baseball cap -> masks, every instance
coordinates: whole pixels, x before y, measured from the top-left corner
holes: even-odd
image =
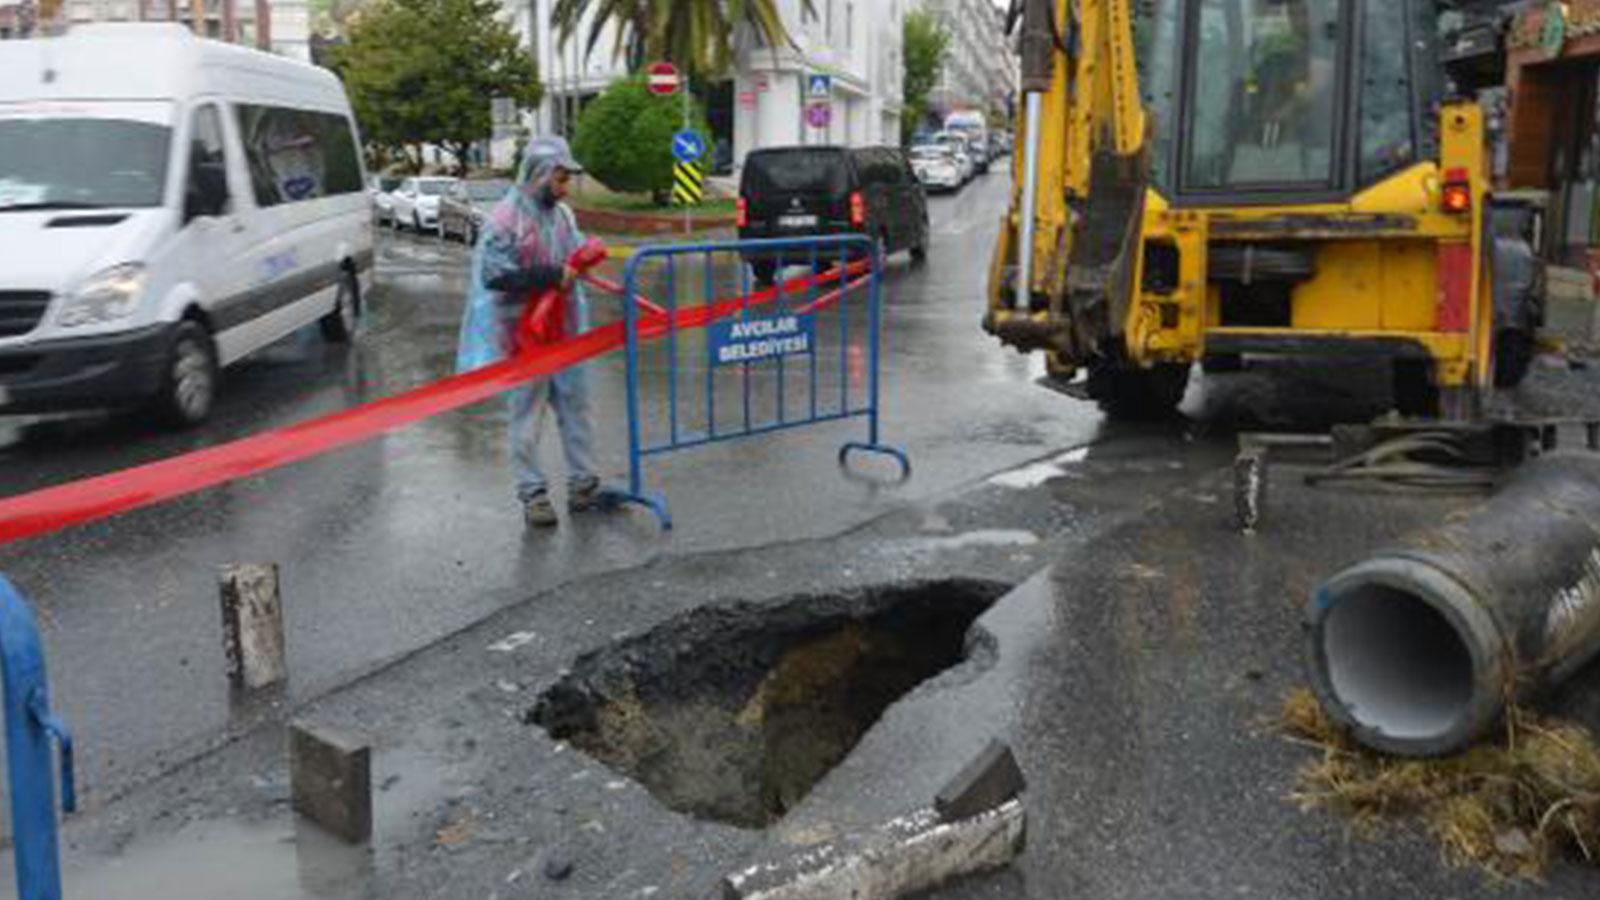
[[[573,174],[581,174],[584,170],[572,154],[569,144],[565,139],[558,136],[534,138],[526,147],[525,157],[528,161],[545,163],[553,167],[565,170]]]

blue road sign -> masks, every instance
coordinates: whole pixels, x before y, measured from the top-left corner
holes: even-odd
[[[813,99],[826,99],[831,97],[832,91],[831,87],[832,79],[830,75],[824,74],[811,74],[808,81],[808,96]]]
[[[697,161],[705,155],[706,149],[704,141],[697,132],[690,130],[683,130],[675,134],[672,143],[673,156],[680,162],[689,163]]]

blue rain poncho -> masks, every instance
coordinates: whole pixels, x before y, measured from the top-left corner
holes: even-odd
[[[456,371],[463,373],[502,361],[512,354],[514,326],[531,292],[559,284],[564,264],[584,241],[571,210],[560,201],[546,206],[538,198],[566,155],[564,144],[557,149],[552,142],[532,141],[524,153],[516,181],[491,212],[473,254],[468,291],[458,343]],[[568,296],[565,320],[569,337],[580,333],[587,327],[587,299],[581,284],[574,284]]]

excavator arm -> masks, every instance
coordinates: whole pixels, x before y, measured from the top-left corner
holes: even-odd
[[[1146,112],[1141,101],[1131,0],[1023,0],[1021,33],[1023,116],[1012,209],[1006,219],[992,269],[986,329],[1022,351],[1048,350],[1054,357],[1079,361],[1107,351],[1103,338],[1120,330],[1137,282],[1141,225],[1148,181]]]

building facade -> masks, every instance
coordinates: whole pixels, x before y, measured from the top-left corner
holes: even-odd
[[[903,87],[902,29],[904,16],[915,0],[813,0],[811,13],[800,0],[778,0],[779,9],[796,47],[764,47],[748,39],[738,50],[735,70],[713,85],[697,87],[697,93],[709,97],[706,111],[716,145],[718,170],[736,170],[750,151],[765,147],[804,144],[866,145],[899,142]],[[551,25],[550,12],[555,0],[530,0],[507,9],[537,60],[546,95],[539,109],[524,114],[529,130],[570,135],[582,104],[628,73],[623,62],[612,55],[616,34],[608,25],[590,55],[584,49],[589,27],[580,28],[573,40],[563,43]],[[811,96],[812,75],[828,76],[829,90],[825,96]],[[502,156],[504,140],[498,140],[495,156]],[[826,105],[825,115],[811,108]]]
[[[951,38],[946,62],[930,99],[931,113],[938,115],[960,110],[996,111],[1009,109],[1017,90],[1020,61],[1004,34],[1005,13],[988,0],[923,0],[923,8],[939,18]]]
[[[256,47],[306,61],[310,60],[310,20],[307,0],[63,0],[56,23],[45,23],[44,31],[94,22],[180,21],[189,24],[202,36]],[[21,25],[25,3],[11,6],[0,5],[0,38],[24,37]]]

